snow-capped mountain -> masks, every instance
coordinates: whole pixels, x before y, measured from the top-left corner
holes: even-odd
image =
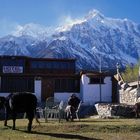
[[[23,26],[19,26],[17,30],[11,35],[6,36],[0,39],[0,55],[22,55],[35,57],[52,58],[76,58],[76,63],[77,69],[91,70],[98,69],[100,63],[102,69],[112,69],[116,67],[116,63],[118,63],[122,66],[125,66],[127,64],[136,64],[140,57],[140,24],[137,24],[127,19],[115,19],[106,17],[97,10],[89,11],[89,14],[82,19],[68,25],[60,27],[54,29],[39,25],[33,24],[28,24]]]

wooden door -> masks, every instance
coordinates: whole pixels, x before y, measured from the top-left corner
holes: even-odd
[[[45,102],[46,98],[50,97],[54,97],[54,80],[53,79],[49,79],[45,78],[45,80],[43,77],[42,82],[42,100],[44,100]]]

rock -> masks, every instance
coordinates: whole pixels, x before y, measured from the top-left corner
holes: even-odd
[[[118,104],[102,103],[97,103],[99,104],[95,104],[95,106],[97,110],[97,112],[100,118],[111,118],[118,117],[116,118],[120,117],[124,117],[129,118],[135,117],[134,108],[134,106],[132,105]]]

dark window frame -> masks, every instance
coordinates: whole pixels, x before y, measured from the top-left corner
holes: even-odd
[[[89,80],[89,84],[105,84],[104,81],[104,77],[90,77]]]
[[[73,69],[71,70],[75,70],[75,64],[76,63],[72,62],[67,61],[69,62],[57,61],[37,61],[34,60],[30,61],[31,70],[32,69],[57,69],[64,70],[62,69],[70,70]]]
[[[34,78],[32,77],[1,77],[1,85],[0,92],[34,92]]]
[[[77,79],[55,79],[55,89],[54,87],[55,92],[80,92],[80,81]]]

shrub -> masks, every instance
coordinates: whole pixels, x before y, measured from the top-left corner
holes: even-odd
[[[139,71],[140,61],[139,63],[133,66],[127,65],[125,70],[122,74],[122,76],[125,82],[130,82],[137,81],[139,76]]]

